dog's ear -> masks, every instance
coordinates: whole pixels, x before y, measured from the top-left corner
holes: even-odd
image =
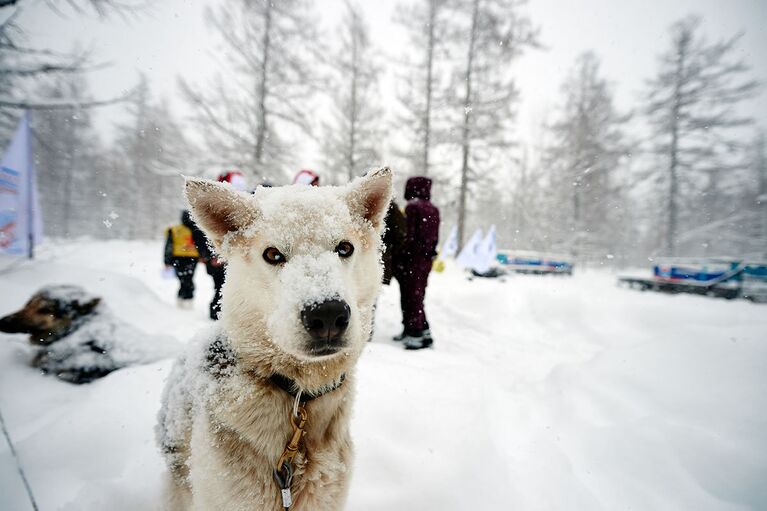
[[[387,167],[370,172],[364,176],[356,179],[347,186],[346,201],[352,214],[360,216],[369,221],[375,229],[380,230],[392,196],[392,179],[391,170]]]
[[[97,307],[101,300],[102,299],[97,297],[82,303],[76,302],[74,307],[80,315],[85,315],[90,313]]]
[[[185,195],[196,223],[205,232],[216,247],[220,247],[224,237],[229,232],[235,232],[244,228],[251,224],[257,218],[257,208],[249,196],[232,188],[230,185],[203,179],[193,178],[187,178],[185,185]]]

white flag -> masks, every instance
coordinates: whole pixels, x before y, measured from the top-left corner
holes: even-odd
[[[495,262],[497,256],[496,235],[496,230],[495,225],[492,225],[488,231],[488,233],[479,245],[478,254],[475,265],[473,267],[478,273],[486,273]]]
[[[10,144],[6,150],[0,163],[0,253],[23,256],[31,254],[33,244],[40,243],[42,236],[42,227],[35,171],[33,163],[29,119],[29,114],[25,112]]]
[[[451,257],[455,256],[458,250],[457,225],[454,225],[451,230],[448,238],[443,245],[440,255],[441,258]]]
[[[457,264],[465,268],[473,268],[477,262],[480,250],[480,244],[482,240],[482,233],[481,229],[477,229],[461,251],[456,259]]]

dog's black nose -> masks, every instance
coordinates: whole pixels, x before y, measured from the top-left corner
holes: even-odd
[[[11,333],[23,333],[24,329],[21,326],[16,314],[13,314],[0,318],[0,332]]]
[[[334,299],[315,304],[309,305],[302,310],[301,315],[302,322],[304,326],[314,340],[323,341],[330,341],[338,338],[347,329],[351,314],[350,308],[346,302],[338,299]]]

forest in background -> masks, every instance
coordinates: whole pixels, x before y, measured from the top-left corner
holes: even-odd
[[[318,4],[309,0],[227,0],[205,12],[221,43],[220,68],[211,81],[180,75],[177,89],[188,107],[182,116],[172,111],[143,75],[123,98],[103,98],[89,88],[88,73],[96,64],[86,51],[27,47],[24,30],[13,14],[26,0],[0,2],[0,137],[4,146],[23,108],[32,110],[35,155],[47,236],[135,239],[158,238],[166,226],[177,221],[182,204],[180,173],[212,176],[225,169],[240,169],[254,187],[263,181],[285,185],[303,165],[294,159],[296,145],[310,139],[321,148],[326,166],[316,169],[325,184],[340,184],[374,166],[389,165],[398,173],[397,192],[408,175],[427,175],[434,180],[433,200],[442,210],[444,234],[456,222],[464,242],[475,228],[497,225],[499,247],[570,254],[580,263],[616,266],[643,265],[656,256],[698,256],[767,257],[767,170],[763,127],[754,118],[750,102],[764,91],[738,47],[741,35],[714,41],[703,32],[700,19],[692,14],[669,27],[666,52],[657,56],[657,66],[631,111],[617,111],[613,97],[621,82],[601,71],[598,47],[574,60],[557,100],[558,107],[542,120],[536,142],[523,142],[515,135],[515,112],[520,100],[512,65],[523,53],[553,51],[545,46],[545,28],[529,18],[521,0],[403,0],[393,20],[409,33],[408,53],[389,60],[368,39],[368,23],[358,3],[348,1],[332,39],[318,32],[314,19]],[[96,11],[102,16],[141,15],[139,6],[108,0],[50,1],[51,7]],[[123,103],[128,113],[108,141],[92,123],[94,109],[110,101]],[[396,97],[383,97],[376,77],[386,68],[395,69]]]

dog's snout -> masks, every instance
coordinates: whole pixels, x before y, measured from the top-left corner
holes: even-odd
[[[302,322],[305,328],[314,340],[323,341],[330,341],[338,338],[346,329],[349,323],[351,313],[349,305],[344,301],[335,299],[322,302],[318,304],[313,304],[304,308],[301,313]]]
[[[17,314],[13,314],[0,318],[0,331],[7,333],[21,333],[25,332],[25,330],[22,323],[19,319]]]

